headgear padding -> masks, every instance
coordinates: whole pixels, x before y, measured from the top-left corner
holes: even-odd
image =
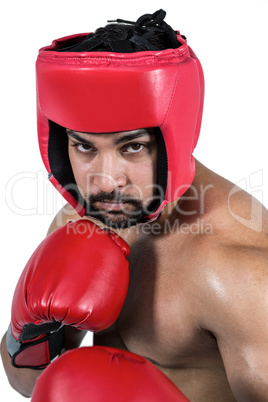
[[[191,185],[195,172],[195,165],[192,153],[196,145],[200,130],[204,93],[204,82],[201,64],[183,37],[177,31],[177,39],[181,44],[178,48],[155,51],[142,51],[134,53],[98,52],[86,52],[58,51],[61,47],[80,42],[86,38],[87,34],[74,35],[53,41],[52,45],[40,49],[36,65],[37,73],[37,99],[39,143],[42,157],[51,181],[65,198],[77,211],[81,216],[85,214],[85,208],[81,195],[74,191],[70,182],[74,181],[69,161],[66,152],[66,137],[55,127],[68,128],[75,131],[95,133],[111,133],[146,128],[158,128],[161,132],[164,140],[160,151],[165,154],[167,163],[163,163],[161,178],[158,183],[162,188],[163,196],[153,214],[148,219],[156,218],[166,204],[179,198]]]

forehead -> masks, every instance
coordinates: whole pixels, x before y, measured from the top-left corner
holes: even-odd
[[[154,129],[146,129],[142,128],[142,129],[123,131],[111,133],[101,133],[81,132],[73,130],[66,129],[67,134],[75,139],[82,139],[90,141],[96,142],[104,140],[116,144],[133,140],[143,137],[147,137],[149,139],[154,136]]]

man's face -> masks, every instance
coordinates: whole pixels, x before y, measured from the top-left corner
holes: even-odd
[[[69,140],[69,156],[77,186],[86,202],[90,215],[99,219],[107,225],[116,228],[125,228],[143,221],[144,216],[150,213],[149,208],[152,203],[157,176],[157,149],[156,138],[152,131],[142,129],[138,130],[114,133],[103,134],[83,133],[66,129]]]

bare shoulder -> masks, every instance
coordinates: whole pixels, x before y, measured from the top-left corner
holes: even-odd
[[[268,232],[268,211],[257,199],[233,183],[220,176],[198,163],[199,169],[199,177],[197,180],[198,185],[207,190],[203,190],[203,211],[204,219],[210,221],[213,227],[214,233],[221,243],[225,243],[234,246],[265,249],[267,248]]]
[[[81,219],[82,219],[78,213],[68,204],[65,204],[56,215],[51,223],[49,228],[47,234],[48,235],[66,224],[71,221],[75,221]]]
[[[243,245],[230,242],[229,244],[225,241],[221,243],[214,238],[211,241],[203,242],[203,247],[199,249],[195,256],[199,263],[197,268],[195,269],[194,286],[196,294],[199,295],[197,302],[202,306],[203,317],[213,331],[220,318],[221,324],[225,323],[225,328],[227,323],[239,323],[238,317],[245,319],[253,319],[262,311],[266,310],[266,319],[268,319],[268,301],[267,297],[268,281],[268,239],[262,238],[256,246]]]
[[[259,323],[268,318],[268,301],[266,296],[268,287],[268,213],[264,206],[256,199],[232,183],[205,168],[201,168],[200,182],[205,186],[211,185],[205,196],[203,218],[211,223],[214,232],[209,236],[199,236],[196,249],[196,256],[198,263],[195,287],[200,297],[199,303],[202,308],[203,325],[208,327],[215,332],[224,333],[233,325],[239,332],[238,325],[243,326],[249,318]]]
[[[267,349],[268,331],[267,323],[268,317],[268,300],[267,296],[268,282],[268,238],[264,231],[256,233],[256,243],[251,232],[246,240],[242,237],[249,232],[243,230],[237,234],[230,232],[229,241],[225,229],[223,234],[219,229],[219,234],[213,237],[212,241],[205,241],[203,250],[199,249],[199,255],[194,256],[199,261],[198,271],[194,278],[194,292],[195,298],[192,311],[196,311],[195,321],[198,327],[212,334],[216,339],[231,387],[236,396],[244,395],[237,400],[262,400],[268,389],[267,385],[268,355]],[[247,399],[246,395],[251,395],[253,388],[256,392],[251,399]]]
[[[69,222],[72,222],[80,220],[88,220],[95,223],[97,225],[101,228],[106,228],[106,227],[102,222],[98,221],[97,220],[90,217],[86,216],[81,217],[71,206],[70,204],[65,204],[56,215],[51,223],[49,228],[47,234],[48,235]]]

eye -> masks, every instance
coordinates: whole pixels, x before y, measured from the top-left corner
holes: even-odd
[[[88,144],[84,143],[76,143],[72,145],[80,152],[83,153],[91,152],[94,151],[94,148]]]
[[[128,145],[123,148],[123,152],[134,153],[136,153],[142,151],[145,147],[145,145],[138,143],[133,143]]]

